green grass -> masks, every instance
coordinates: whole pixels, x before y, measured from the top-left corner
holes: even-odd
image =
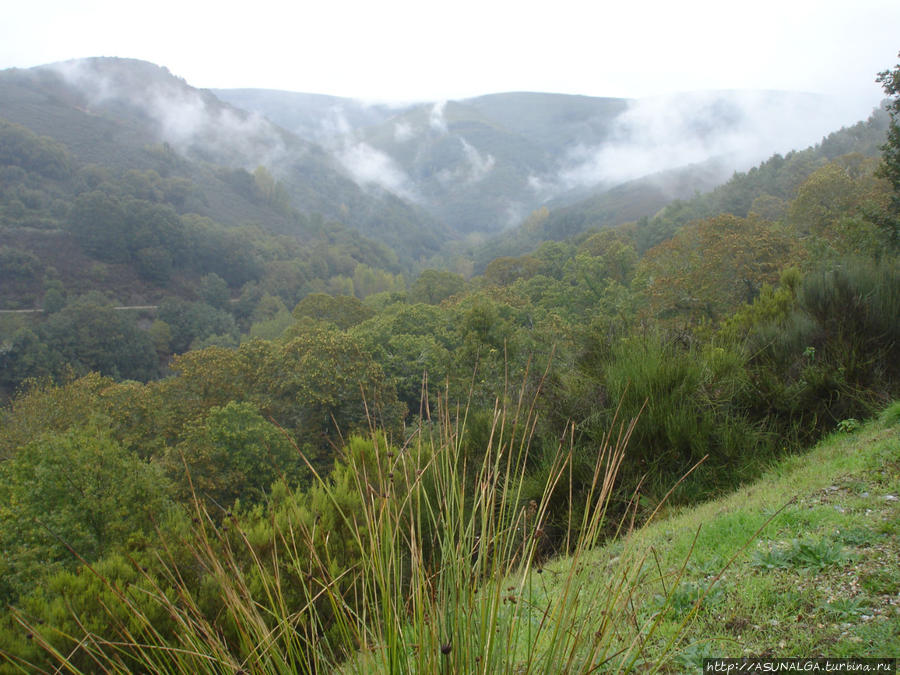
[[[657,596],[665,578],[679,579],[652,645],[666,646],[668,639],[677,638],[678,648],[664,660],[663,671],[699,673],[703,657],[777,656],[894,657],[900,654],[900,467],[900,405],[894,404],[878,420],[833,434],[809,452],[784,459],[753,484],[726,497],[675,514],[638,532],[630,544],[655,551],[656,581],[634,600],[663,609]],[[620,543],[592,553],[598,566],[619,555]],[[682,620],[685,607],[702,596],[701,589],[709,590],[686,626]],[[688,552],[691,563],[682,567]]]

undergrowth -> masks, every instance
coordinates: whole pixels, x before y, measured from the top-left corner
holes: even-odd
[[[496,403],[484,455],[473,459],[463,449],[468,410],[438,403],[435,418],[426,418],[402,447],[394,447],[381,432],[348,440],[343,459],[327,477],[308,466],[316,478],[304,505],[270,509],[267,524],[240,513],[211,513],[206,504],[195,498],[191,530],[176,543],[162,535],[155,572],[136,562],[128,582],[85,563],[82,574],[93,575],[105,594],[103,630],[72,616],[78,629],[68,633],[30,621],[27,612],[17,611],[16,620],[61,672],[252,673],[392,673],[617,672],[657,670],[678,643],[678,632],[669,632],[661,644],[654,636],[664,616],[687,625],[713,586],[680,583],[687,561],[675,575],[663,574],[648,549],[630,546],[624,536],[620,554],[602,569],[605,581],[599,590],[591,552],[610,531],[625,536],[632,528],[634,508],[616,523],[607,523],[607,508],[635,421],[614,423],[598,445],[593,475],[571,528],[570,556],[547,567],[541,549],[552,494],[571,481],[574,435],[571,427],[560,441],[540,499],[528,498],[522,493],[536,421],[535,402],[523,388],[515,398]],[[6,653],[7,663],[28,673],[38,665]],[[637,601],[650,585],[661,589],[642,607]],[[176,553],[187,541],[189,557]]]

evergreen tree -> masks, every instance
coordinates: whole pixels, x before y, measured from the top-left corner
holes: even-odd
[[[887,135],[887,142],[882,147],[882,162],[878,175],[887,179],[891,184],[894,190],[892,197],[890,211],[883,226],[887,227],[891,245],[895,250],[900,244],[900,63],[891,70],[886,70],[879,73],[876,80],[883,88],[886,94],[891,97],[885,107],[891,116],[891,120]]]

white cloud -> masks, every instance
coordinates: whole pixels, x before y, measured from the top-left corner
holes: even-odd
[[[446,134],[448,130],[444,114],[444,110],[447,104],[445,99],[434,104],[429,115],[429,124],[431,128],[441,134]]]
[[[463,149],[470,168],[466,181],[473,183],[481,180],[492,170],[495,165],[495,159],[492,155],[488,154],[484,156],[464,139],[460,138]]]
[[[320,122],[320,129],[317,136],[322,140],[349,136],[353,129],[348,121],[344,110],[337,106],[332,107],[328,116],[322,118]]]
[[[106,62],[99,68],[92,61],[69,61],[52,66],[66,81],[85,95],[90,106],[99,106],[116,100],[138,109],[156,123],[159,138],[186,155],[198,148],[205,154],[214,152],[220,161],[252,169],[261,164],[275,166],[286,157],[287,150],[279,131],[260,115],[248,113],[220,105],[177,79],[166,77],[152,79],[143,86],[135,86],[128,69],[117,71],[115,63]]]
[[[413,201],[419,200],[409,178],[390,156],[366,143],[361,142],[354,144],[349,144],[337,153],[338,160],[360,186],[376,185],[395,194],[400,197]]]
[[[575,146],[569,150],[558,179],[563,188],[619,183],[642,176],[716,158],[725,158],[741,171],[776,153],[804,148],[819,141],[828,133],[858,120],[854,111],[842,109],[839,101],[811,95],[791,95],[762,92],[700,92],[691,94],[655,97],[635,101],[614,121],[608,142],[593,146]],[[544,185],[543,178],[530,182],[535,189]]]
[[[394,124],[394,139],[398,142],[402,143],[410,140],[413,136],[413,131],[412,127],[409,123],[401,121]]]
[[[446,186],[459,183],[472,184],[480,181],[486,177],[494,167],[497,162],[492,154],[482,154],[462,137],[458,137],[463,153],[463,159],[452,166],[437,172],[437,180]]]

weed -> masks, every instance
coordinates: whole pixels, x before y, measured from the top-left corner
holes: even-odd
[[[825,604],[823,608],[828,615],[834,620],[841,621],[846,621],[854,619],[866,614],[870,614],[871,610],[863,600],[859,598],[839,598]]]
[[[845,562],[846,558],[841,545],[826,538],[822,538],[816,541],[795,539],[788,544],[755,551],[752,557],[752,564],[756,567],[767,569],[796,569],[818,571]]]
[[[860,428],[860,423],[857,419],[853,418],[848,418],[840,421],[837,425],[837,431],[844,433],[852,433],[856,431]]]
[[[900,425],[900,401],[895,401],[889,405],[880,413],[879,418],[880,423],[885,427]]]
[[[860,581],[862,588],[875,595],[894,595],[900,592],[900,572],[893,570],[880,569],[867,573],[861,576]]]
[[[866,528],[855,527],[847,530],[837,530],[834,537],[843,544],[850,546],[866,546],[870,545],[883,536]]]
[[[721,654],[721,647],[711,640],[694,642],[679,649],[675,654],[672,660],[679,668],[679,672],[701,672],[704,659],[713,658]]]
[[[669,617],[682,618],[690,611],[696,608],[713,606],[724,598],[724,590],[718,585],[713,585],[708,588],[693,582],[682,582],[667,594],[660,594],[654,595],[651,601],[645,606],[645,610],[655,613],[665,613]]]

